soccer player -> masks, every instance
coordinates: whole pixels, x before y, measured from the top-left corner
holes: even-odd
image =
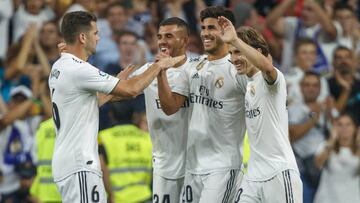
[[[199,63],[185,67],[177,78],[174,86],[170,88],[165,70],[161,72],[158,77],[158,84],[160,101],[163,111],[167,114],[172,114],[178,111],[183,105],[185,100],[188,99],[192,110],[190,111],[187,150],[187,159],[182,201],[185,202],[231,202],[235,192],[235,185],[239,184],[242,176],[241,172],[242,156],[240,152],[240,147],[242,143],[245,130],[245,123],[244,100],[246,81],[245,76],[238,75],[236,70],[232,64],[228,61],[230,58],[226,44],[220,38],[220,27],[217,20],[218,16],[225,16],[229,18],[234,19],[232,12],[222,7],[218,6],[204,9],[200,14],[201,18],[201,36],[205,51],[208,53],[207,58],[200,58]]]
[[[273,66],[266,42],[260,34],[252,28],[248,27],[240,27],[237,34],[234,27],[229,20],[224,17],[219,17],[219,24],[222,29],[221,39],[230,45],[230,52],[232,62],[240,72],[248,77],[245,99],[246,125],[248,132],[251,156],[248,165],[248,171],[244,178],[237,196],[236,202],[267,202],[271,203],[276,202],[302,202],[302,186],[297,165],[295,159],[290,143],[288,133],[288,115],[286,107],[286,84],[284,76],[280,71]]]
[[[155,79],[144,91],[147,117],[153,148],[153,203],[170,202],[180,202],[180,196],[182,187],[184,182],[186,154],[186,145],[187,139],[189,103],[186,101],[182,104],[182,108],[173,115],[168,116],[162,111],[158,93],[157,81]],[[189,35],[189,29],[186,22],[179,18],[174,17],[166,19],[160,23],[157,35],[159,48],[162,53],[167,54],[174,57],[186,54],[186,47],[188,43]],[[197,64],[197,60],[191,61],[187,59],[178,64],[178,68],[171,68],[166,72],[171,86],[174,86],[175,80],[180,76],[180,71],[187,66],[191,66]],[[136,75],[148,69],[151,63],[147,63],[132,75]]]
[[[145,87],[149,85],[162,69],[173,66],[180,61],[184,59],[184,56],[163,58],[153,65],[141,75],[128,79],[120,80],[100,71],[86,62],[89,56],[95,52],[95,48],[99,39],[96,24],[96,18],[93,14],[81,11],[65,14],[62,22],[61,29],[66,45],[66,52],[54,64],[49,79],[49,84],[53,108],[53,116],[56,129],[56,136],[54,153],[52,163],[52,169],[54,180],[62,196],[62,202],[68,203],[79,202],[106,202],[106,197],[103,183],[101,178],[102,174],[100,168],[97,139],[99,122],[98,113],[98,92],[115,95],[122,98],[135,96],[141,92]]]

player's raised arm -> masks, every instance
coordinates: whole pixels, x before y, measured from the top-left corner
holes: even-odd
[[[106,103],[110,101],[119,101],[127,99],[131,99],[133,97],[125,97],[115,96],[110,94],[106,94],[98,92],[98,105],[101,106]],[[137,67],[136,66],[131,64],[122,71],[119,74],[118,72],[117,78],[119,78],[121,80],[127,80],[131,74],[135,71]]]
[[[185,102],[186,98],[185,96],[172,92],[168,82],[167,77],[166,71],[161,71],[157,78],[158,82],[158,92],[162,110],[167,115],[171,115],[177,112]]]
[[[183,55],[181,56],[173,57],[169,57],[163,58],[158,61],[150,66],[145,72],[137,76],[131,78],[127,80],[120,80],[113,90],[111,92],[112,95],[123,97],[134,97],[141,93],[153,80],[160,72],[161,70],[165,70],[170,67],[172,67],[176,64],[183,60],[184,60],[185,56]]]
[[[220,35],[223,41],[233,46],[237,49],[255,66],[262,72],[265,79],[270,85],[276,80],[277,76],[277,72],[272,63],[271,58],[263,55],[260,49],[256,49],[246,43],[239,38],[238,37],[235,29],[231,22],[225,17],[222,16],[218,18],[218,22],[222,30],[222,34]],[[248,33],[251,34],[251,32]]]

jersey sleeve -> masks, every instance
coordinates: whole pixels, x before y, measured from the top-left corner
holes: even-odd
[[[188,97],[190,90],[190,85],[188,76],[187,71],[186,69],[181,69],[178,74],[178,78],[174,81],[174,86],[170,88],[173,90],[171,91],[177,93],[184,96]]]
[[[74,85],[75,83],[80,89],[88,91],[102,92],[103,93],[109,94],[113,89],[116,85],[118,83],[119,79],[104,72],[103,72],[96,68],[88,64],[86,64],[77,70],[77,74],[76,81],[74,81]]]
[[[279,91],[279,89],[283,87],[283,89],[284,87],[286,92],[286,83],[284,75],[276,68],[275,68],[277,72],[277,76],[275,81],[273,82],[275,83],[269,84],[264,77],[263,75],[265,86],[270,90],[268,91],[275,92]]]

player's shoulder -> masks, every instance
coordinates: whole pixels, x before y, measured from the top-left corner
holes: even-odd
[[[199,55],[201,56],[189,58],[187,62],[187,64],[185,68],[185,69],[189,71],[194,70],[200,70],[204,65],[207,61],[207,55]]]
[[[188,63],[193,64],[200,63],[206,60],[207,60],[207,55],[200,55],[198,56],[189,58],[188,61]]]

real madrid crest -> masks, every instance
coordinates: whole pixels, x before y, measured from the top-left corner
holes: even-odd
[[[250,92],[251,96],[255,96],[255,85],[251,85],[250,90]]]
[[[221,88],[224,84],[224,77],[219,77],[215,82],[215,87],[217,88]]]

